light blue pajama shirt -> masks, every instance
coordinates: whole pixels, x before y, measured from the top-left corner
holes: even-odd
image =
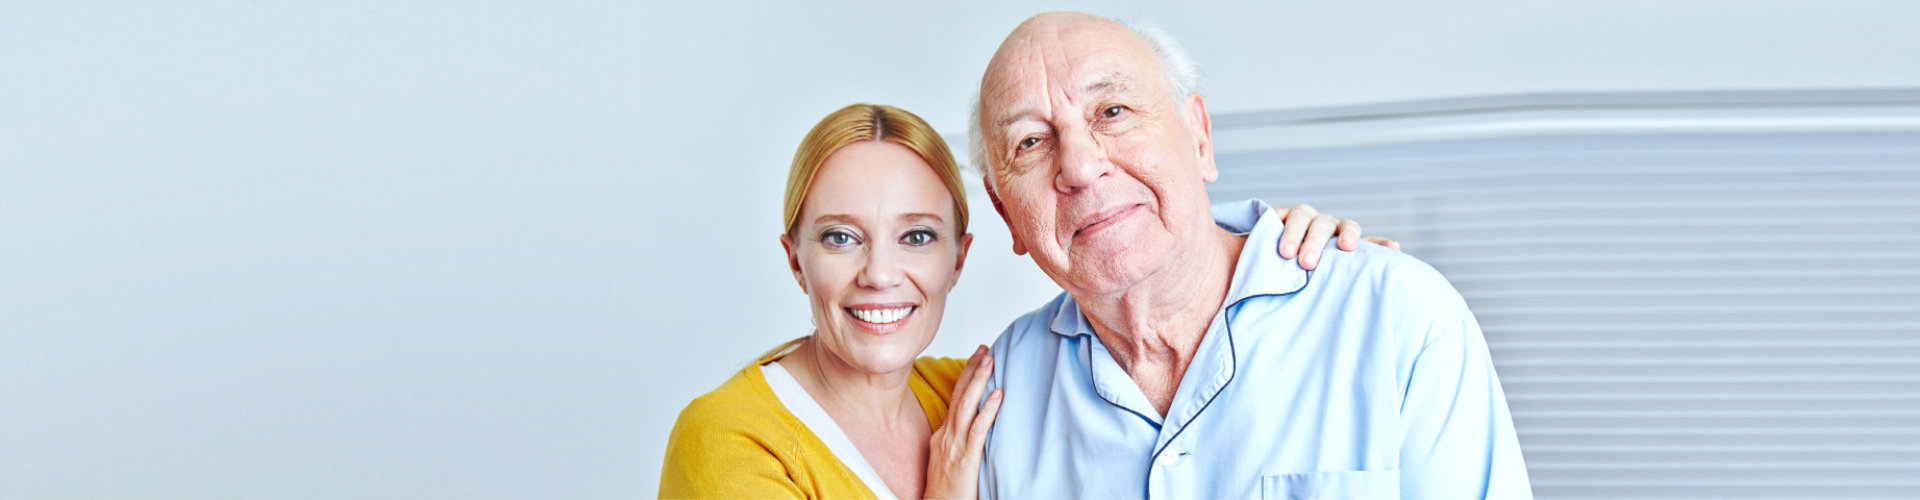
[[[1505,399],[1479,326],[1460,295],[1437,271],[1413,257],[1367,243],[1355,252],[1325,251],[1316,271],[1305,271],[1275,252],[1284,226],[1262,203],[1253,201],[1215,206],[1215,216],[1227,230],[1250,235],[1238,259],[1225,304],[1215,316],[1182,380],[1166,417],[1159,414],[1098,338],[1068,293],[1015,321],[990,348],[996,364],[988,387],[1005,389],[1001,411],[988,439],[979,481],[982,498],[1531,498],[1529,482]]]

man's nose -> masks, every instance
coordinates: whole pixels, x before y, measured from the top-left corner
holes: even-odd
[[[1112,167],[1104,149],[1089,131],[1083,129],[1060,134],[1057,145],[1058,172],[1055,178],[1056,189],[1063,193],[1073,193],[1090,186],[1109,173]]]
[[[866,260],[856,279],[856,285],[867,289],[883,290],[898,286],[904,282],[904,273],[901,268],[898,250],[885,243],[879,243],[869,247]]]

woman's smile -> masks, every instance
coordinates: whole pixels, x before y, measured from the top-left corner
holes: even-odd
[[[901,327],[905,325],[907,321],[919,307],[910,303],[890,303],[888,304],[861,304],[843,308],[855,325],[861,329],[873,334],[884,335],[897,331]]]

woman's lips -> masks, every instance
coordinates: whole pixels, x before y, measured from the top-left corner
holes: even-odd
[[[887,334],[898,330],[918,310],[918,306],[909,304],[888,304],[886,305],[865,305],[842,308],[854,324],[864,330],[877,334]]]

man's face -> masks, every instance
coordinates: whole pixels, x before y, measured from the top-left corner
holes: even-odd
[[[1060,285],[1076,295],[1108,295],[1124,291],[1182,258],[1182,241],[1204,237],[1213,225],[1203,184],[1216,178],[1204,105],[1197,95],[1183,96],[1185,110],[1169,94],[1160,65],[1149,45],[1132,31],[1102,18],[1071,14],[1030,19],[1011,35],[991,62],[981,87],[981,126],[993,178],[987,189],[1013,234],[1016,252],[1029,252],[1036,263]]]

